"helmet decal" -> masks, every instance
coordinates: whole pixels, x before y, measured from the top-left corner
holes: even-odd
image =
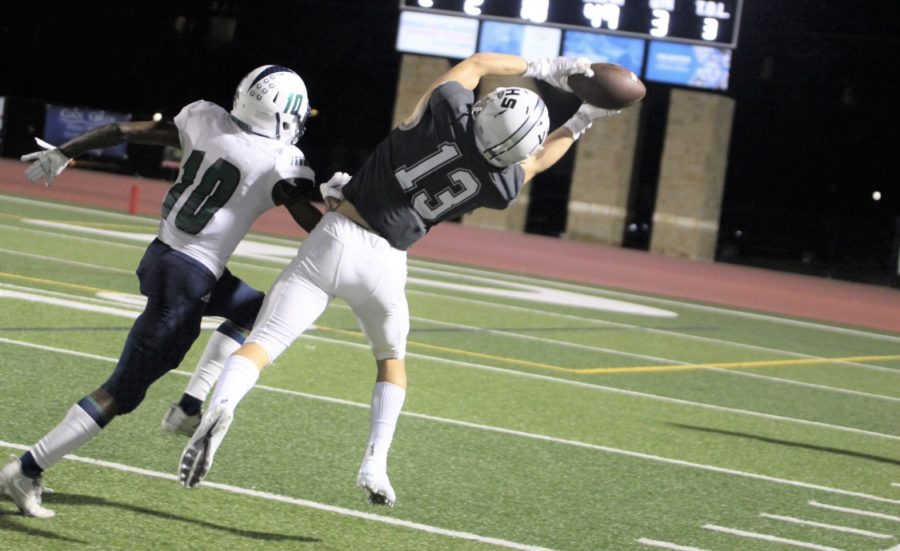
[[[487,161],[496,166],[503,167],[523,161],[543,145],[549,130],[549,117],[545,103],[536,93],[526,88],[499,88],[478,100],[472,107],[476,143],[480,151]]]

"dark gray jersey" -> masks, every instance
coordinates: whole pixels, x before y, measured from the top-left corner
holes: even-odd
[[[344,196],[351,201],[370,226],[398,249],[404,250],[426,234],[432,226],[444,220],[466,214],[480,207],[504,209],[515,199],[523,185],[524,171],[518,164],[498,169],[487,162],[476,147],[470,110],[475,95],[456,82],[446,82],[434,90],[419,121],[412,126],[395,128],[377,147],[343,190]]]

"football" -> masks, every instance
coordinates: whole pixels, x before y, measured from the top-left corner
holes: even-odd
[[[607,63],[595,63],[590,66],[594,73],[593,77],[587,77],[583,75],[569,75],[568,84],[574,94],[583,101],[600,108],[609,109],[621,109],[640,101],[646,95],[646,88],[642,81],[631,71],[619,65]]]

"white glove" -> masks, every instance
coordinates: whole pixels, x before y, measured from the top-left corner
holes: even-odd
[[[575,58],[557,57],[555,58],[540,58],[528,61],[528,67],[523,76],[536,78],[547,82],[558,88],[568,92],[572,92],[567,82],[569,75],[580,74],[591,78],[594,74],[590,67],[591,63],[589,59],[583,57]]]
[[[579,139],[586,130],[591,127],[593,121],[599,118],[609,117],[621,113],[621,110],[612,110],[596,107],[586,103],[582,104],[573,116],[562,125],[571,132],[575,140]]]
[[[25,172],[28,179],[33,182],[40,180],[45,180],[45,185],[49,187],[53,181],[68,165],[71,159],[67,157],[56,147],[38,138],[34,138],[38,145],[44,149],[44,151],[38,151],[20,156],[20,160],[24,162],[34,162]]]
[[[335,172],[329,180],[325,183],[320,184],[320,192],[325,202],[327,212],[328,211],[334,210],[344,198],[342,188],[350,181],[351,177],[348,173],[340,172]]]

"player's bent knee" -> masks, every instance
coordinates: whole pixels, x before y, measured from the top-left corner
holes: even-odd
[[[405,343],[392,345],[382,345],[380,346],[372,345],[372,351],[375,359],[379,361],[392,360],[403,360],[405,357],[406,348]]]
[[[245,357],[255,364],[257,368],[261,370],[267,367],[274,359],[269,350],[264,345],[257,342],[247,342],[236,351],[233,355]]]

